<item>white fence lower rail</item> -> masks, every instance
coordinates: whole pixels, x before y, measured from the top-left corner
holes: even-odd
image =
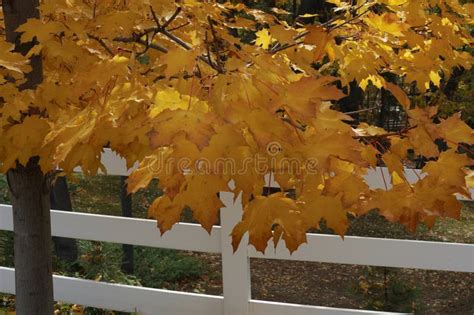
[[[137,312],[141,314],[178,315],[211,315],[223,313],[223,296],[217,296],[147,288],[85,280],[54,275],[54,288],[55,300],[71,303],[75,303],[95,307],[127,312]],[[380,312],[323,307],[262,301],[258,300],[249,300],[249,315],[263,315],[267,314],[278,315],[331,315],[365,315],[380,314]],[[10,268],[0,267],[0,292],[14,294],[14,269]],[[397,314],[395,313],[383,313],[387,314]]]
[[[291,255],[282,242],[274,249],[272,245],[268,247],[264,255],[258,252],[252,246],[245,249],[248,257],[257,258],[291,260],[391,267],[462,272],[474,272],[474,244],[467,244],[435,242],[346,236],[343,241],[339,236],[319,234],[308,234],[308,243],[301,245],[299,249]],[[177,224],[172,230],[166,233],[161,237],[155,221],[150,220],[52,210],[52,232],[54,236],[114,243],[212,253],[221,253],[222,249],[221,238],[221,227],[215,225],[210,236],[199,224],[183,223]],[[13,230],[11,205],[0,205],[0,230]]]

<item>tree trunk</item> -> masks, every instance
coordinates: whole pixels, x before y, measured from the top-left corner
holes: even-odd
[[[43,174],[38,164],[38,158],[32,158],[26,166],[19,165],[14,169],[10,170],[7,174],[12,200],[14,227],[14,252],[16,299],[16,315],[42,315],[53,314],[52,256],[51,239],[50,204],[50,185],[48,176]]]
[[[58,176],[55,180],[51,193],[51,208],[57,210],[67,211],[72,212],[72,205],[71,201],[67,182],[66,177],[62,176]],[[69,263],[73,263],[77,261],[78,251],[77,244],[75,239],[68,238],[54,237],[53,239],[55,251],[56,255],[61,259]]]
[[[330,8],[334,5],[328,3],[324,0],[301,0],[300,5],[298,12],[298,15],[311,14],[319,14],[316,18],[319,22],[323,23],[329,20],[331,15]],[[312,18],[302,18],[301,21],[305,24],[310,24],[314,22],[315,18],[311,17]]]
[[[26,55],[33,46],[37,44],[36,42],[20,43],[20,34],[15,31],[18,27],[26,22],[29,18],[39,18],[39,12],[38,8],[39,4],[39,0],[2,0],[6,36],[6,40],[16,45],[14,50],[24,55]],[[42,59],[41,55],[35,55],[30,58],[30,64],[32,67],[32,71],[26,74],[27,81],[20,87],[23,89],[33,89],[42,82],[43,78],[42,67]]]
[[[121,176],[121,190],[120,195],[122,212],[122,216],[127,217],[133,217],[132,201],[132,197],[127,191],[126,176]],[[124,273],[131,274],[134,272],[134,249],[133,245],[123,244],[123,249],[122,264],[121,268]]]
[[[348,96],[343,98],[337,102],[340,107],[342,112],[353,112],[357,111],[361,108],[364,101],[365,95],[363,90],[359,86],[356,80],[351,81],[348,89]],[[354,125],[359,125],[360,119],[359,114],[355,114],[350,116],[355,120],[350,123]]]
[[[51,238],[49,176],[43,174],[38,164],[38,158],[31,158],[26,166],[19,165],[14,169],[8,171],[7,176],[12,197],[12,201],[14,225],[14,254],[16,290],[16,315],[42,315],[53,314],[53,297]],[[15,50],[25,56],[36,43],[34,42],[20,44],[20,36],[15,30],[31,18],[39,18],[39,0],[3,0],[2,3],[6,37],[7,41],[15,44]],[[26,75],[26,81],[22,84],[21,89],[34,89],[43,81],[42,68],[42,57],[36,55],[29,60],[33,70]]]

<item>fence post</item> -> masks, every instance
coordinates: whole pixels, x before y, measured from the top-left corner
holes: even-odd
[[[249,315],[249,301],[251,297],[250,270],[250,266],[247,251],[248,235],[244,236],[241,245],[235,253],[233,251],[230,234],[234,226],[241,220],[242,210],[241,195],[234,201],[234,194],[230,192],[220,192],[220,198],[224,205],[220,212],[221,226],[222,262],[222,271],[224,302],[223,311],[224,315]]]

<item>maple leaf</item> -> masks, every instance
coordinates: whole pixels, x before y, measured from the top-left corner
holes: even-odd
[[[154,173],[149,171],[158,168],[160,161],[154,156],[150,156],[145,158],[140,164],[140,166],[128,176],[127,181],[127,189],[129,194],[134,193],[143,188],[146,188],[155,175]]]
[[[255,33],[256,37],[257,37],[255,41],[255,45],[260,46],[264,49],[268,49],[272,41],[272,38],[268,30],[269,29],[263,29]]]
[[[181,110],[183,109],[171,110],[165,110],[153,119],[153,129],[147,134],[152,148],[171,145],[176,137],[185,134],[187,138],[201,148],[208,144],[210,138],[215,132],[213,127],[213,123],[217,123],[218,119],[216,116],[210,113],[205,113],[193,111]],[[186,130],[183,130],[182,125],[188,126]]]
[[[279,101],[283,105],[287,108],[291,109],[291,112],[296,114],[303,119],[312,118],[316,116],[316,111],[320,106],[322,101],[336,101],[346,96],[338,87],[332,84],[340,79],[330,76],[318,78],[305,77],[295,82],[288,84],[286,88],[287,91]],[[306,93],[301,93],[302,90]]]
[[[415,199],[413,197],[414,191],[408,184],[404,183],[404,184],[395,185],[391,190],[387,191],[379,189],[374,192],[370,201],[366,209],[372,209],[376,208],[379,209],[379,213],[391,222],[399,222],[407,226],[410,230],[415,231],[420,218],[419,217],[420,209],[423,209],[423,205],[419,202],[414,203]]]
[[[399,6],[407,3],[409,1],[405,0],[383,0],[380,2],[393,6]]]
[[[449,150],[441,153],[437,161],[435,162],[428,162],[422,170],[429,175],[436,178],[439,183],[444,185],[461,187],[465,185],[465,174],[462,169],[467,166],[472,164],[472,160],[468,158],[466,154],[460,154],[456,153],[454,149]]]
[[[404,170],[404,167],[400,159],[400,157],[390,152],[388,152],[384,154],[383,153],[382,158],[386,166],[388,167],[390,174],[392,174],[392,184],[397,185],[395,184],[399,184],[402,182],[406,181]]]
[[[0,67],[3,67],[11,71],[21,74],[31,71],[31,67],[28,65],[29,61],[20,54],[12,52],[14,50],[14,46],[15,45],[0,41],[0,53],[1,51],[0,60]]]
[[[391,137],[390,140],[391,142],[390,151],[397,156],[401,158],[405,158],[407,156],[409,148],[410,149],[412,149],[412,145],[409,140],[410,139],[404,138],[401,139],[397,137]]]
[[[396,14],[390,13],[386,13],[379,15],[371,13],[366,17],[365,21],[368,25],[386,33],[396,36],[403,36],[403,31],[407,29],[407,26],[400,22],[400,20]]]
[[[159,228],[162,235],[173,227],[173,225],[179,222],[181,217],[181,214],[184,209],[182,205],[178,203],[174,203],[168,196],[163,196],[154,200],[152,204],[148,210],[148,217],[151,218],[156,219]]]
[[[20,26],[17,30],[18,32],[22,33],[21,38],[22,42],[26,43],[30,42],[34,39],[40,42],[44,42],[53,38],[57,34],[58,34],[66,29],[63,24],[59,22],[52,22],[44,23],[38,19],[29,19],[26,23]]]
[[[457,113],[447,119],[442,121],[438,126],[440,134],[443,139],[447,140],[449,144],[456,144],[461,143],[474,144],[474,131],[465,123],[461,119],[461,113]]]
[[[154,105],[151,109],[149,114],[151,118],[155,118],[159,114],[167,109],[171,110],[175,110],[179,109],[184,110],[191,110],[206,113],[208,110],[208,106],[205,102],[200,100],[196,97],[192,97],[188,95],[181,94],[175,89],[168,88],[163,90],[158,91],[155,97]]]
[[[342,197],[340,200],[344,209],[358,208],[361,197],[369,195],[369,187],[361,176],[355,176],[353,172],[339,172],[334,176],[325,181],[324,192],[329,196],[331,196],[338,200],[341,195],[342,190]],[[341,232],[345,232],[343,228],[339,230],[337,226],[337,221],[335,220],[330,223],[334,226],[332,228]],[[342,233],[337,234],[343,235]]]
[[[403,107],[407,110],[410,108],[410,100],[406,94],[401,88],[396,85],[389,82],[385,82],[385,88],[393,94],[394,96]]]
[[[327,227],[331,228],[338,234],[342,236],[344,235],[349,225],[347,215],[347,211],[344,210],[341,200],[341,196],[331,197],[333,196],[325,196],[316,191],[309,191],[298,199],[298,205],[301,210],[301,215],[304,222],[308,227],[319,228],[319,224],[322,218],[325,220]]]
[[[2,159],[1,168],[5,173],[8,169],[15,167],[15,162],[17,161],[23,165],[26,165],[31,156],[37,154],[41,146],[46,135],[50,130],[50,126],[46,120],[36,116],[27,116],[21,124],[17,124],[12,126],[5,131],[0,138],[0,144],[4,147],[8,146],[9,157]]]
[[[275,246],[281,239],[292,252],[306,240],[305,232],[323,220],[342,236],[348,228],[347,214],[360,215],[377,206],[387,219],[403,223],[412,230],[422,221],[431,226],[438,216],[459,217],[459,207],[454,194],[466,194],[466,166],[473,163],[469,158],[456,152],[457,146],[473,143],[472,129],[457,114],[444,120],[439,118],[435,106],[419,107],[415,97],[412,105],[403,87],[416,86],[419,93],[438,88],[450,78],[453,68],[471,69],[473,58],[464,48],[472,44],[472,35],[465,28],[472,19],[472,4],[460,5],[455,1],[439,2],[434,13],[432,1],[379,0],[353,4],[347,1],[329,1],[337,6],[328,24],[316,21],[309,25],[287,23],[288,12],[274,7],[267,11],[248,8],[245,4],[190,0],[177,2],[172,0],[123,1],[98,1],[92,10],[89,2],[52,0],[40,2],[40,19],[30,19],[18,29],[23,43],[34,40],[39,43],[23,55],[14,52],[22,50],[0,38],[0,159],[3,172],[34,156],[40,158],[39,164],[45,173],[61,169],[70,173],[79,165],[87,175],[104,170],[100,160],[105,144],[123,157],[129,167],[140,161],[140,166],[128,179],[129,192],[133,193],[149,185],[154,177],[165,194],[151,205],[148,215],[156,219],[162,234],[173,227],[184,208],[190,208],[197,220],[210,232],[222,205],[217,193],[230,190],[227,183],[233,179],[235,198],[241,194],[245,216],[233,231],[233,247],[237,247],[244,233],[250,233],[250,242],[263,252],[272,237]],[[396,135],[365,123],[352,129],[353,118],[334,109],[334,102],[346,96],[342,91],[354,80],[369,95],[374,88],[387,90],[397,99],[409,117],[410,127]],[[371,191],[363,179],[367,169],[378,165],[380,156],[392,175],[393,189]],[[403,162],[411,151],[429,160],[424,169],[425,177],[412,186],[405,181]],[[30,70],[29,60],[41,55],[43,82],[30,90],[22,89]],[[291,189],[296,199],[280,194],[261,196],[268,172],[285,189]],[[452,150],[440,153],[436,142],[441,138]],[[394,77],[403,86],[387,82],[388,77]]]
[[[315,47],[312,51],[312,62],[316,62],[320,60],[325,56],[329,49],[330,45],[334,39],[333,35],[324,28],[318,25],[314,25],[309,27],[308,28],[309,35],[304,37],[304,43],[309,45],[313,45]]]
[[[372,126],[366,123],[361,123],[355,130],[356,133],[361,136],[372,136],[383,135],[387,133],[383,128]]]
[[[267,246],[267,242],[273,237],[276,245],[280,237],[278,234],[274,236],[272,229],[273,225],[278,225],[281,229],[282,237],[285,241],[287,248],[292,252],[296,250],[300,244],[306,242],[306,232],[303,228],[303,222],[297,205],[295,201],[286,197],[281,192],[267,197],[263,196],[258,196],[247,204],[244,210],[242,221],[235,226],[231,234],[233,239],[232,244],[235,252],[245,232],[249,232],[249,243],[255,246],[257,250],[263,253]]]
[[[158,62],[166,66],[164,73],[167,78],[182,72],[192,73],[196,65],[196,59],[198,55],[198,51],[194,50],[186,50],[182,48],[178,47],[168,53],[159,58]]]
[[[178,196],[172,202],[189,207],[193,213],[193,217],[210,233],[214,224],[216,223],[217,213],[223,204],[218,195],[222,191],[226,191],[229,189],[225,180],[218,176],[205,174],[196,174],[187,178]]]
[[[271,38],[274,38],[280,42],[285,43],[292,41],[293,38],[297,35],[296,31],[283,25],[279,24],[270,27],[269,32],[270,35],[271,33]],[[255,43],[258,45],[260,44]]]

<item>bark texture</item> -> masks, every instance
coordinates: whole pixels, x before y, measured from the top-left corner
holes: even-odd
[[[7,40],[15,45],[15,51],[25,55],[37,42],[21,43],[20,40],[20,34],[15,31],[18,27],[26,22],[29,18],[39,18],[39,9],[38,11],[39,0],[3,0],[3,4],[4,20]],[[26,75],[27,80],[22,86],[23,89],[33,89],[42,82],[43,78],[42,67],[42,57],[39,55],[35,55],[29,60],[33,70]]]
[[[50,185],[48,177],[43,174],[39,167],[36,159],[32,158],[26,166],[18,165],[16,169],[11,170],[7,173],[12,199],[14,226],[14,253],[16,296],[16,315],[44,315],[53,314],[52,252],[50,212]]]

